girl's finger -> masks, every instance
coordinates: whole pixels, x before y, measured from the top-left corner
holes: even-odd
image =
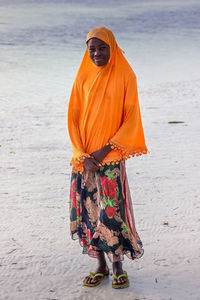
[[[101,165],[96,159],[92,159],[92,162],[94,162],[96,166],[100,167]]]

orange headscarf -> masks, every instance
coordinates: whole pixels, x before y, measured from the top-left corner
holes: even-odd
[[[115,163],[135,155],[139,156],[143,153],[147,153],[142,125],[138,98],[136,77],[118,45],[112,32],[104,27],[97,27],[87,34],[86,43],[92,38],[97,38],[103,41],[110,46],[110,60],[105,66],[96,66],[89,57],[88,48],[86,50],[82,61],[73,85],[68,110],[68,127],[73,149],[73,157],[71,163],[75,172],[83,172],[83,161],[85,157],[90,157],[91,153],[100,149],[109,143],[113,149],[105,158],[101,164]]]

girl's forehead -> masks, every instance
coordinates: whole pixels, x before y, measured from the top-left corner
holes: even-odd
[[[97,38],[91,38],[87,43],[90,47],[91,45],[94,46],[105,45],[110,46],[102,40]]]

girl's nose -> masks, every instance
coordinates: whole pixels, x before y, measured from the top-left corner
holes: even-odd
[[[99,56],[100,52],[99,49],[95,49],[95,53],[94,54],[95,56]]]

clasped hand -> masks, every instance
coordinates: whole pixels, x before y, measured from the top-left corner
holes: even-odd
[[[99,150],[96,151],[92,153],[91,154],[92,157],[86,157],[83,163],[85,170],[96,172],[99,168],[101,165],[101,163],[106,156],[111,150],[111,149],[110,145],[107,145],[105,146]]]

